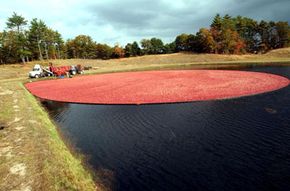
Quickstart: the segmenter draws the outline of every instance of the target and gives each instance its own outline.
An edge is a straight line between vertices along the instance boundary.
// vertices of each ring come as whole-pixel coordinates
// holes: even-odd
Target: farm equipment
[[[83,73],[83,69],[81,65],[73,66],[74,65],[70,66],[59,66],[57,67],[53,66],[50,62],[49,70],[56,76],[63,76],[68,74],[71,75],[79,74]]]
[[[29,77],[32,78],[38,78],[48,76],[55,76],[59,77],[60,76],[64,76],[69,75],[67,76],[79,74],[83,73],[83,68],[81,65],[73,66],[53,66],[51,62],[50,65],[50,66],[46,68],[42,67],[38,64],[36,64],[33,68],[33,70],[29,72]]]

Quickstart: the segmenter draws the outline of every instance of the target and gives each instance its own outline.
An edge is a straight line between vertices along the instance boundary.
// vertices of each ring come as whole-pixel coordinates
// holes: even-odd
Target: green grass
[[[48,180],[49,184],[49,190],[96,190],[96,186],[91,173],[83,167],[82,162],[81,156],[76,154],[73,156],[70,151],[64,143],[60,137],[55,126],[51,121],[46,111],[41,107],[39,102],[24,88],[22,84],[21,85],[25,92],[25,96],[27,101],[31,104],[35,111],[35,119],[41,121],[42,126],[46,128],[42,130],[49,132],[48,133],[49,158],[48,156],[45,160],[43,170]]]
[[[73,153],[64,142],[61,138],[54,123],[50,119],[47,113],[38,100],[25,89],[23,85],[25,81],[13,80],[7,80],[4,82],[0,79],[1,92],[7,90],[13,91],[14,93],[0,96],[0,123],[5,125],[4,129],[0,131],[0,190],[22,190],[25,185],[29,186],[32,190],[47,190],[51,191],[66,190],[86,190],[90,191],[97,190],[106,190],[97,176],[93,176],[93,174],[83,163],[83,157],[77,153]],[[12,175],[9,168],[16,164],[25,164],[25,175],[22,176]],[[3,147],[10,150],[10,156],[6,155],[8,153],[1,153]],[[24,129],[19,130],[19,127]]]

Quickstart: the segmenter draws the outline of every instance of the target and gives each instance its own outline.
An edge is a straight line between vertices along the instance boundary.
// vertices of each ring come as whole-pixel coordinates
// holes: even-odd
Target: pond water
[[[231,190],[290,190],[290,86],[273,92],[253,96],[224,100],[169,104],[143,105],[98,105],[72,104],[46,101],[42,102],[47,108],[52,118],[57,124],[62,135],[78,150],[87,156],[88,162],[102,179],[106,185],[115,190]],[[290,67],[258,67],[244,70],[266,72],[276,74],[290,78]]]

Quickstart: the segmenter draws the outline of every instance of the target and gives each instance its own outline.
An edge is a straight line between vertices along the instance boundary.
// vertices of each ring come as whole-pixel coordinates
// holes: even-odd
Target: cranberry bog
[[[134,72],[115,73],[107,74],[91,75],[72,78],[32,82],[25,85],[28,90],[36,96],[43,99],[63,102],[95,104],[147,104],[170,103],[186,102],[207,100],[224,99],[258,94],[276,90],[285,87],[289,84],[289,79],[281,76],[266,73],[256,72],[235,71],[221,70],[173,70],[171,71],[156,71]]]
[[[100,176],[100,180],[113,187],[113,190],[136,190],[140,191],[157,190],[173,191],[178,190],[233,190],[237,191],[252,190],[290,190],[290,165],[289,161],[290,139],[290,86],[278,90],[251,96],[245,96],[234,99],[211,100],[172,104],[116,105],[88,104],[79,104],[42,100],[43,105],[65,139],[72,142],[79,151],[85,156],[89,156],[88,162],[96,174],[106,172],[104,176]],[[216,88],[213,93],[227,91],[230,83],[236,83],[235,92],[245,88],[244,84],[250,84],[252,88],[266,87],[267,92],[277,81],[278,85],[285,80],[290,79],[290,67],[254,67],[248,69],[244,81],[239,84],[236,80],[241,78],[240,73],[232,72],[232,77],[222,82],[221,79],[228,75],[224,72],[215,71],[206,74],[206,71],[187,71],[190,73],[167,73],[168,78],[160,77],[166,73],[147,73],[149,77],[138,80],[144,73],[124,73],[113,81],[114,86],[128,76],[132,79],[117,87],[121,89],[128,85],[133,88],[132,84],[143,86],[148,96],[153,93],[153,88],[168,83],[165,90],[171,89],[179,94],[187,95],[180,87],[190,83],[197,89],[205,88],[205,82]],[[104,81],[105,85],[109,85],[107,75],[100,75]],[[129,88],[120,97],[130,92],[137,92],[137,87],[134,91]],[[145,87],[148,82],[154,83],[153,87]],[[277,74],[281,76],[269,76],[265,73]],[[183,78],[189,78],[186,82]]]

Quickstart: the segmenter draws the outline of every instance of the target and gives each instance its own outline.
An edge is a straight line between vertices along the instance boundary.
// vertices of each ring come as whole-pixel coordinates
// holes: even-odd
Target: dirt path
[[[0,144],[0,190],[20,190],[24,191],[35,190],[41,190],[43,187],[43,175],[40,168],[41,164],[40,163],[44,157],[38,150],[45,150],[45,148],[38,148],[43,145],[41,135],[35,133],[35,128],[39,128],[39,123],[31,123],[35,120],[31,114],[32,109],[23,98],[22,94],[23,90],[18,83],[5,83],[1,81],[0,94],[0,102],[1,108],[6,108],[6,112],[1,110],[1,122],[2,130],[0,130],[0,137],[1,141]],[[39,144],[36,144],[36,139]]]

